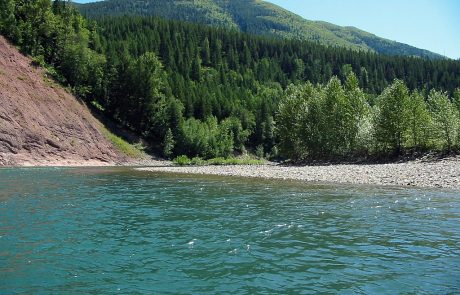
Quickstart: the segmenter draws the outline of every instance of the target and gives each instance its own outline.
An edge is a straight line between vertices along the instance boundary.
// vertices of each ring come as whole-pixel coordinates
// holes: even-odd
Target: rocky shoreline
[[[256,178],[294,180],[309,182],[349,184],[418,187],[437,188],[460,189],[460,157],[453,157],[444,159],[424,161],[418,160],[408,162],[384,164],[350,164],[303,166],[287,166],[278,164],[229,166],[187,166],[183,167],[173,166],[163,166],[140,168],[135,169],[143,171],[208,175],[235,176]]]
[[[137,170],[154,172],[188,174],[244,177],[268,179],[292,180],[315,183],[357,184],[362,185],[394,186],[413,187],[440,188],[460,190],[460,156],[434,160],[417,160],[405,162],[384,164],[330,164],[298,166],[294,166],[271,163],[260,165],[199,166],[175,166],[169,161],[150,158],[124,161],[120,162],[108,162],[96,160],[67,159],[63,160],[36,160],[23,162],[21,166],[26,167],[112,167],[116,166],[133,167]],[[14,168],[17,165],[9,165]]]
[[[29,167],[125,167],[164,166],[172,166],[171,162],[163,160],[151,158],[131,159],[128,158],[117,161],[113,161],[111,160],[107,161],[99,159],[83,159],[79,157],[69,157],[65,159],[51,158],[35,158],[28,155],[24,155],[19,162],[7,162],[9,161],[2,162],[2,155],[0,152],[0,168]],[[4,155],[5,159],[8,159],[8,155]]]

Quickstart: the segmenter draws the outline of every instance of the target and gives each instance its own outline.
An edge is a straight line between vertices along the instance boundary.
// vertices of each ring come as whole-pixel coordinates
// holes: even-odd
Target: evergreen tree
[[[193,60],[192,65],[190,77],[194,80],[198,82],[202,81],[201,80],[201,71],[202,73],[201,64],[201,59],[198,54],[197,54]]]
[[[173,150],[175,145],[175,142],[173,134],[170,128],[168,128],[163,142],[163,155],[168,159],[170,159],[173,154]]]
[[[139,57],[139,58],[136,62],[132,73],[136,88],[133,96],[131,99],[129,112],[130,116],[128,119],[131,124],[138,130],[145,132],[150,129],[152,113],[154,113],[155,104],[164,99],[166,90],[166,79],[162,64],[154,52],[148,52]]]
[[[211,64],[211,59],[210,44],[208,39],[207,37],[203,40],[201,51],[202,49],[202,56],[203,64],[206,66],[210,66]]]
[[[393,57],[324,46],[304,41],[261,37],[215,28],[151,17],[137,17],[131,16],[86,20],[66,1],[60,0],[53,2],[48,0],[24,1],[3,0],[0,4],[0,31],[27,54],[32,55],[36,64],[46,65],[52,75],[87,102],[95,101],[102,105],[107,115],[147,139],[161,152],[174,141],[172,152],[204,157],[223,156],[259,147],[261,154],[270,153],[278,147],[281,155],[296,160],[310,158],[354,157],[380,151],[401,153],[407,148],[433,148],[454,149],[460,138],[460,91],[455,89],[460,83],[460,62],[449,60],[427,60],[409,57]],[[408,91],[416,89],[421,84],[427,93],[435,87],[446,92],[431,92],[428,110],[424,101],[427,95]],[[387,82],[396,77],[403,80],[396,80],[390,87]],[[448,99],[453,94],[453,103]]]

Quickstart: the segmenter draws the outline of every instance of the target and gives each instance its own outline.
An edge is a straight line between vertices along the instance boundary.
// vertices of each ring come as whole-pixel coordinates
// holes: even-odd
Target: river
[[[276,181],[142,172],[127,168],[24,168],[20,169],[0,169],[0,294],[253,294],[310,294],[314,293],[367,294],[452,294],[460,292],[460,192],[447,190],[310,184],[291,181]]]

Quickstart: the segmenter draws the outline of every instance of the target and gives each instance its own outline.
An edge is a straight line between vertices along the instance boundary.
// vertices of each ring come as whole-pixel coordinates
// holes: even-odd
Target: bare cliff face
[[[123,156],[119,154],[101,132],[102,126],[100,122],[94,118],[88,109],[74,97],[50,79],[48,79],[43,71],[32,66],[30,59],[24,56],[0,35],[0,166],[12,166],[53,165],[61,166],[76,165],[110,165],[124,160]]]

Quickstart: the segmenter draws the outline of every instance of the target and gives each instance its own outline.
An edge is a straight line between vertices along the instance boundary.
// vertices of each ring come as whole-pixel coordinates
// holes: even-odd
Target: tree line
[[[262,156],[277,156],[293,158],[341,156],[345,157],[382,152],[400,152],[414,147],[422,149],[442,148],[453,149],[458,143],[456,133],[449,134],[449,142],[445,144],[438,138],[429,138],[416,131],[416,140],[407,141],[409,131],[400,129],[385,131],[378,126],[386,126],[393,120],[399,125],[399,110],[387,109],[379,104],[392,88],[405,89],[395,100],[403,99],[404,108],[414,95],[424,102],[431,126],[427,134],[436,129],[435,108],[428,107],[432,96],[446,97],[459,94],[454,90],[460,83],[460,62],[448,60],[430,60],[408,57],[392,57],[334,47],[327,47],[311,42],[273,39],[194,24],[165,20],[155,17],[110,17],[88,22],[68,1],[48,1],[5,0],[0,3],[0,32],[33,58],[36,63],[46,67],[49,73],[83,99],[96,106],[108,116],[147,139],[157,152],[167,157],[178,155],[199,156],[204,158],[225,157],[250,150]],[[292,100],[301,107],[292,111],[303,111],[292,116],[287,112]],[[395,116],[379,123],[376,116],[384,111]],[[437,87],[447,92],[428,92]],[[392,142],[383,143],[383,138],[387,139]],[[406,118],[410,112],[404,112]]]
[[[318,159],[353,159],[372,156],[385,157],[417,152],[438,151],[458,151],[460,147],[460,89],[455,90],[454,98],[443,91],[431,90],[426,101],[425,95],[418,90],[410,91],[403,81],[397,79],[383,90],[381,94],[372,100],[367,99],[363,91],[359,86],[356,75],[351,71],[343,84],[336,76],[324,85],[314,85],[309,82],[298,85],[290,85],[281,99],[276,116],[279,153],[293,160]]]

